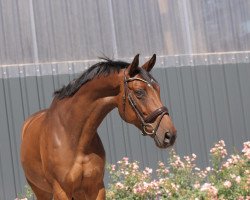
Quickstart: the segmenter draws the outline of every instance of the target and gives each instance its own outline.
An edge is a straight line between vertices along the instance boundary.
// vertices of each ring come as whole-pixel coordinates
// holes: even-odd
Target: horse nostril
[[[165,135],[164,142],[166,143],[170,143],[172,136],[170,132],[166,132]]]
[[[165,135],[164,142],[167,144],[172,144],[170,145],[174,144],[176,137],[176,135],[169,132],[166,132]]]
[[[165,134],[165,138],[170,139],[171,139],[172,136],[170,132],[168,132]]]

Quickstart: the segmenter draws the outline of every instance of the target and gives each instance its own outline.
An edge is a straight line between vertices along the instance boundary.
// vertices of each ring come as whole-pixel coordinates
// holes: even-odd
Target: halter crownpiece
[[[146,118],[144,117],[142,112],[141,112],[132,96],[131,92],[128,93],[129,89],[130,90],[127,83],[136,80],[141,81],[145,83],[150,87],[151,87],[151,84],[147,81],[143,79],[139,78],[127,78],[125,74],[126,69],[125,71],[124,69],[124,90],[123,103],[123,107],[124,117],[125,115],[126,99],[127,97],[131,106],[135,112],[138,118],[140,119],[142,127],[142,135],[147,136],[145,135],[150,135],[154,137],[155,137],[156,133],[156,132],[158,129],[161,121],[164,115],[169,115],[169,111],[168,111],[167,107],[164,106],[159,108],[154,111],[148,116]],[[160,119],[155,127],[151,124],[160,116]],[[148,132],[146,129],[147,127],[151,127],[152,128],[152,132]]]

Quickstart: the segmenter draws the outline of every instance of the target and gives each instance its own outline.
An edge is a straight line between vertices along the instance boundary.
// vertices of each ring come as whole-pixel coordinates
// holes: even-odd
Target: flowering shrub
[[[32,190],[30,186],[26,185],[25,184],[24,190],[24,194],[20,194],[19,193],[18,198],[14,199],[17,200],[26,200],[33,199],[33,197],[34,195]]]
[[[243,143],[244,147],[241,154],[236,154],[229,156],[226,160],[227,152],[224,141],[221,140],[210,150],[211,166],[201,170],[195,164],[196,158],[195,154],[181,158],[172,149],[170,158],[167,166],[162,162],[158,162],[158,169],[154,172],[148,167],[143,170],[140,169],[137,161],[133,162],[129,162],[129,158],[125,157],[115,165],[108,166],[110,174],[110,183],[106,193],[107,193],[107,199],[132,199],[136,200],[155,199],[186,199],[191,199],[198,200],[202,199],[206,200],[236,200],[250,200],[250,141]],[[152,173],[156,173],[156,179],[152,179]]]

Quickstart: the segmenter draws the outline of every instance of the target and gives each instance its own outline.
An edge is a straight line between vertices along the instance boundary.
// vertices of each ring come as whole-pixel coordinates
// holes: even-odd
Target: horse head
[[[160,148],[166,148],[174,144],[176,137],[176,130],[173,123],[168,111],[167,107],[163,106],[160,96],[160,87],[158,83],[149,72],[152,70],[156,61],[156,55],[154,54],[150,60],[140,67],[139,66],[139,54],[134,57],[132,62],[123,72],[123,77],[121,83],[121,90],[118,96],[118,108],[120,115],[122,119],[129,123],[134,124],[138,128],[139,128],[144,136],[151,136],[154,140],[156,145]]]

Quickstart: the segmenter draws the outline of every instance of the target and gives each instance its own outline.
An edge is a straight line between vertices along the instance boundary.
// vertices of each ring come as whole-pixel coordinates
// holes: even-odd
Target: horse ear
[[[139,54],[137,54],[134,58],[132,62],[129,66],[127,70],[128,70],[128,73],[131,77],[135,75],[137,72],[139,64]]]
[[[150,60],[145,63],[142,67],[144,69],[148,72],[150,72],[154,66],[156,61],[156,54],[153,54],[153,55]]]

